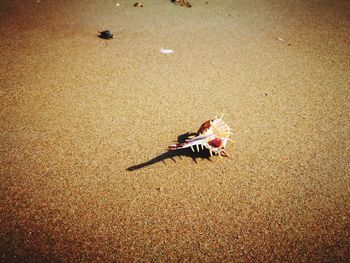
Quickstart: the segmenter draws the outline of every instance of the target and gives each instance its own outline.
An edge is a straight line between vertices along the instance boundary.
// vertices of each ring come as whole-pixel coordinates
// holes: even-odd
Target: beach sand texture
[[[0,0],[0,64],[0,127],[0,262],[80,261],[165,262],[347,262],[350,254],[350,102],[350,2],[338,0],[280,0],[191,0],[192,8],[181,7],[165,0],[144,0],[144,7],[133,7],[134,1]],[[166,154],[166,148],[185,133],[196,131],[203,122],[222,114],[234,133],[227,149],[233,158],[209,157],[207,152],[180,151],[173,154]],[[114,34],[114,39],[106,41],[97,37],[98,31],[108,29]],[[160,54],[160,48],[175,50],[173,54]]]

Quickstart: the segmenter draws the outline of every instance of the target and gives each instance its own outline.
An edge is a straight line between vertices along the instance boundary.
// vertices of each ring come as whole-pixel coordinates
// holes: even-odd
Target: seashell
[[[217,118],[205,122],[201,125],[195,137],[188,139],[183,143],[174,144],[168,147],[168,151],[174,151],[172,150],[182,149],[190,147],[195,152],[194,146],[199,152],[201,146],[202,151],[205,148],[209,150],[211,156],[216,155],[222,156],[226,156],[230,157],[230,155],[226,152],[225,148],[228,142],[229,141],[233,141],[229,137],[232,132],[228,126],[222,119],[223,115],[219,118]]]
[[[187,1],[189,0],[171,0],[171,2],[175,3],[177,5],[191,7],[191,4]]]
[[[174,50],[170,49],[166,49],[162,48],[160,49],[160,53],[165,54],[169,54],[174,53]]]

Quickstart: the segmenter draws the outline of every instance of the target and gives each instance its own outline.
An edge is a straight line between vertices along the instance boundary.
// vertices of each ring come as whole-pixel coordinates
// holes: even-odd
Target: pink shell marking
[[[195,152],[194,146],[198,151],[205,148],[209,150],[211,156],[215,155],[219,155],[219,157],[224,156],[230,156],[225,149],[228,141],[233,141],[229,137],[232,133],[231,129],[228,126],[222,119],[222,115],[220,118],[216,118],[205,122],[201,125],[195,137],[187,139],[184,143],[180,143],[174,144],[168,147],[168,150],[171,151],[190,147]]]

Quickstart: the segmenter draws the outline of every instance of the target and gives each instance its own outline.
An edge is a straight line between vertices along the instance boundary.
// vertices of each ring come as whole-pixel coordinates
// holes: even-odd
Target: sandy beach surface
[[[62,0],[0,0],[0,128],[0,262],[112,262],[348,262],[350,256],[350,2],[339,0],[191,0],[192,8],[180,7],[166,0],[143,0],[144,7],[134,7],[135,0],[74,1]],[[185,150],[166,154],[166,147],[188,132],[195,132],[203,122],[221,114],[234,132],[226,149],[233,158],[210,157],[208,152],[194,153]],[[98,31],[109,29],[114,35],[114,39],[106,41],[97,37]],[[160,54],[160,48],[175,50],[173,54]]]

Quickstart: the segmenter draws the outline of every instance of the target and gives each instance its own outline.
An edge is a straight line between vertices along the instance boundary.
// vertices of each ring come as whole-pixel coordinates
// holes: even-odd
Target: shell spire
[[[219,157],[226,156],[231,157],[225,150],[228,141],[232,141],[229,137],[232,133],[232,131],[226,123],[222,120],[223,116],[207,121],[202,124],[197,132],[196,136],[188,139],[184,142],[171,145],[168,147],[168,151],[174,151],[172,150],[182,149],[190,147],[195,152],[194,145],[198,152],[201,146],[202,150],[204,148],[208,149],[211,156],[215,155],[219,155]]]

